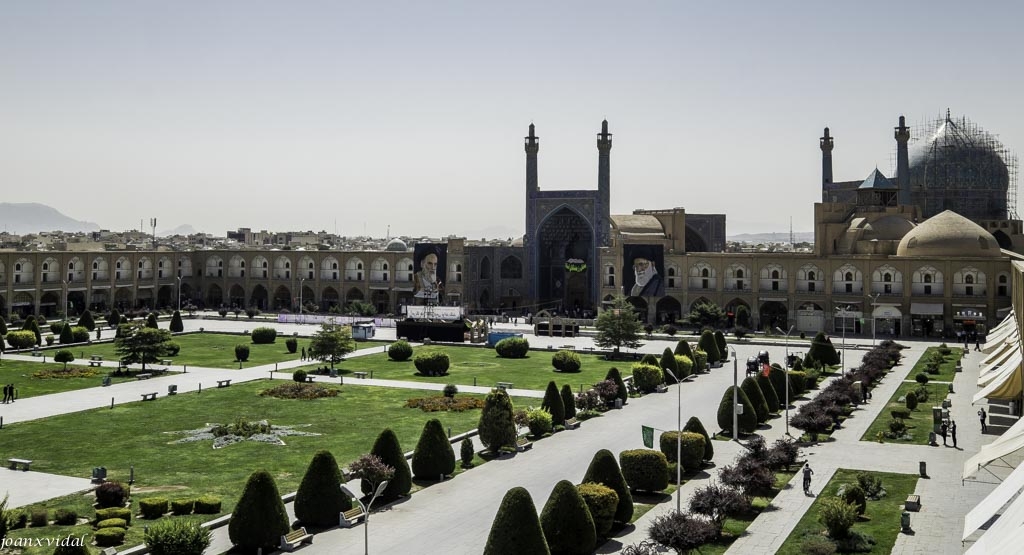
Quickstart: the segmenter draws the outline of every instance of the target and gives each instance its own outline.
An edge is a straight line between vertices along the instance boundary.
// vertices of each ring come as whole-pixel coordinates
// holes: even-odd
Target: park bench
[[[217,380],[217,386],[218,388],[229,387],[231,384],[232,379],[226,379],[224,380]]]
[[[313,383],[314,381],[314,376],[310,375],[307,375],[306,378],[306,382],[309,383]]]
[[[339,524],[341,527],[348,528],[352,527],[365,517],[365,513],[360,505],[348,510],[340,513]]]
[[[496,389],[506,391],[512,388],[513,384],[512,382],[497,382],[496,387]]]
[[[657,384],[656,388],[656,392],[660,393],[664,393],[668,391],[668,389],[667,385],[663,384]]]
[[[151,373],[140,373],[136,375],[136,379],[138,380],[142,380],[151,378],[154,375]]]
[[[42,356],[42,352],[37,348],[33,348],[31,352],[31,356],[37,357]]]
[[[142,397],[142,401],[146,401],[155,400],[157,395],[157,392],[153,392],[151,393],[145,393],[141,394]]]
[[[161,364],[165,366],[169,366],[173,364],[173,360],[169,359],[163,359],[165,360],[161,360]]]
[[[523,452],[532,448],[532,442],[528,440],[525,436],[518,438],[516,445],[516,450],[519,452]]]
[[[23,471],[29,471],[32,460],[21,459],[15,458],[8,458],[9,468],[12,470],[17,470],[20,465]]]
[[[312,543],[313,535],[306,532],[305,527],[301,527],[281,537],[281,549],[290,552],[302,543]]]
[[[575,417],[564,420],[564,425],[565,429],[570,430],[575,429],[579,427],[580,423]]]
[[[91,355],[89,362],[89,367],[97,367],[102,366],[103,357],[100,355]]]
[[[913,494],[908,496],[905,502],[905,510],[915,512],[920,511],[921,506],[920,495]]]
[[[150,369],[151,373],[155,376],[159,376],[167,373],[169,369],[165,368],[154,368]]]
[[[366,378],[368,373],[364,371],[356,371],[352,374],[357,378],[364,379]]]

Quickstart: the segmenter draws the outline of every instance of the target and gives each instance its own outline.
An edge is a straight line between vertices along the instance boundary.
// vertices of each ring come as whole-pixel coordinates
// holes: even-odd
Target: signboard
[[[406,306],[406,314],[408,318],[453,321],[462,319],[462,307],[440,306],[411,306]]]
[[[642,426],[642,437],[644,446],[652,449],[654,446],[654,427]]]

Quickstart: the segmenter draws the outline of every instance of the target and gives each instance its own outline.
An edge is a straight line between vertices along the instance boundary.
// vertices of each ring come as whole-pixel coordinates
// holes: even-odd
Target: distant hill
[[[158,237],[166,237],[178,235],[186,236],[191,235],[197,233],[197,232],[191,225],[187,224],[183,224],[178,226],[175,228],[158,232]]]
[[[100,226],[96,223],[76,220],[61,213],[57,210],[47,205],[36,203],[10,203],[2,202],[0,206],[0,231],[4,231],[14,234],[24,234],[55,231],[76,232],[86,232],[99,230]]]
[[[773,233],[747,233],[728,236],[726,240],[737,242],[760,243],[774,242],[775,243],[788,243],[790,239],[790,232],[775,232]],[[798,243],[805,242],[810,243],[814,241],[814,232],[793,232],[794,241]]]

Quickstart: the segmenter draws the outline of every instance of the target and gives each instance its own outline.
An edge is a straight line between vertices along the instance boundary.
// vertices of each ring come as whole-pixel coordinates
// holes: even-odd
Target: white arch
[[[338,260],[334,256],[329,256],[322,259],[320,266],[321,271],[320,276],[320,280],[327,280],[336,281],[340,279],[340,273]]]
[[[345,280],[356,281],[363,281],[364,277],[364,263],[359,257],[352,257],[345,262]]]
[[[109,265],[103,256],[98,256],[93,259],[91,265],[92,281],[106,281],[110,280]]]

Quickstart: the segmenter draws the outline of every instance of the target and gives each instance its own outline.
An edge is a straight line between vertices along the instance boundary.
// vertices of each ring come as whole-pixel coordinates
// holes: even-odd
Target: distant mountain
[[[747,233],[728,236],[727,240],[736,242],[759,243],[766,243],[770,242],[779,243],[788,243],[790,239],[790,232],[774,232],[772,233]],[[812,243],[814,240],[814,232],[793,232],[794,241],[798,243],[805,242]]]
[[[158,237],[167,237],[176,235],[180,235],[184,236],[191,235],[197,233],[197,232],[191,225],[187,224],[183,224],[178,226],[175,228],[158,232]]]
[[[97,223],[76,220],[61,213],[57,210],[49,206],[37,203],[10,203],[2,202],[0,206],[0,231],[4,231],[14,234],[25,234],[54,231],[77,232],[87,232],[101,229]]]

